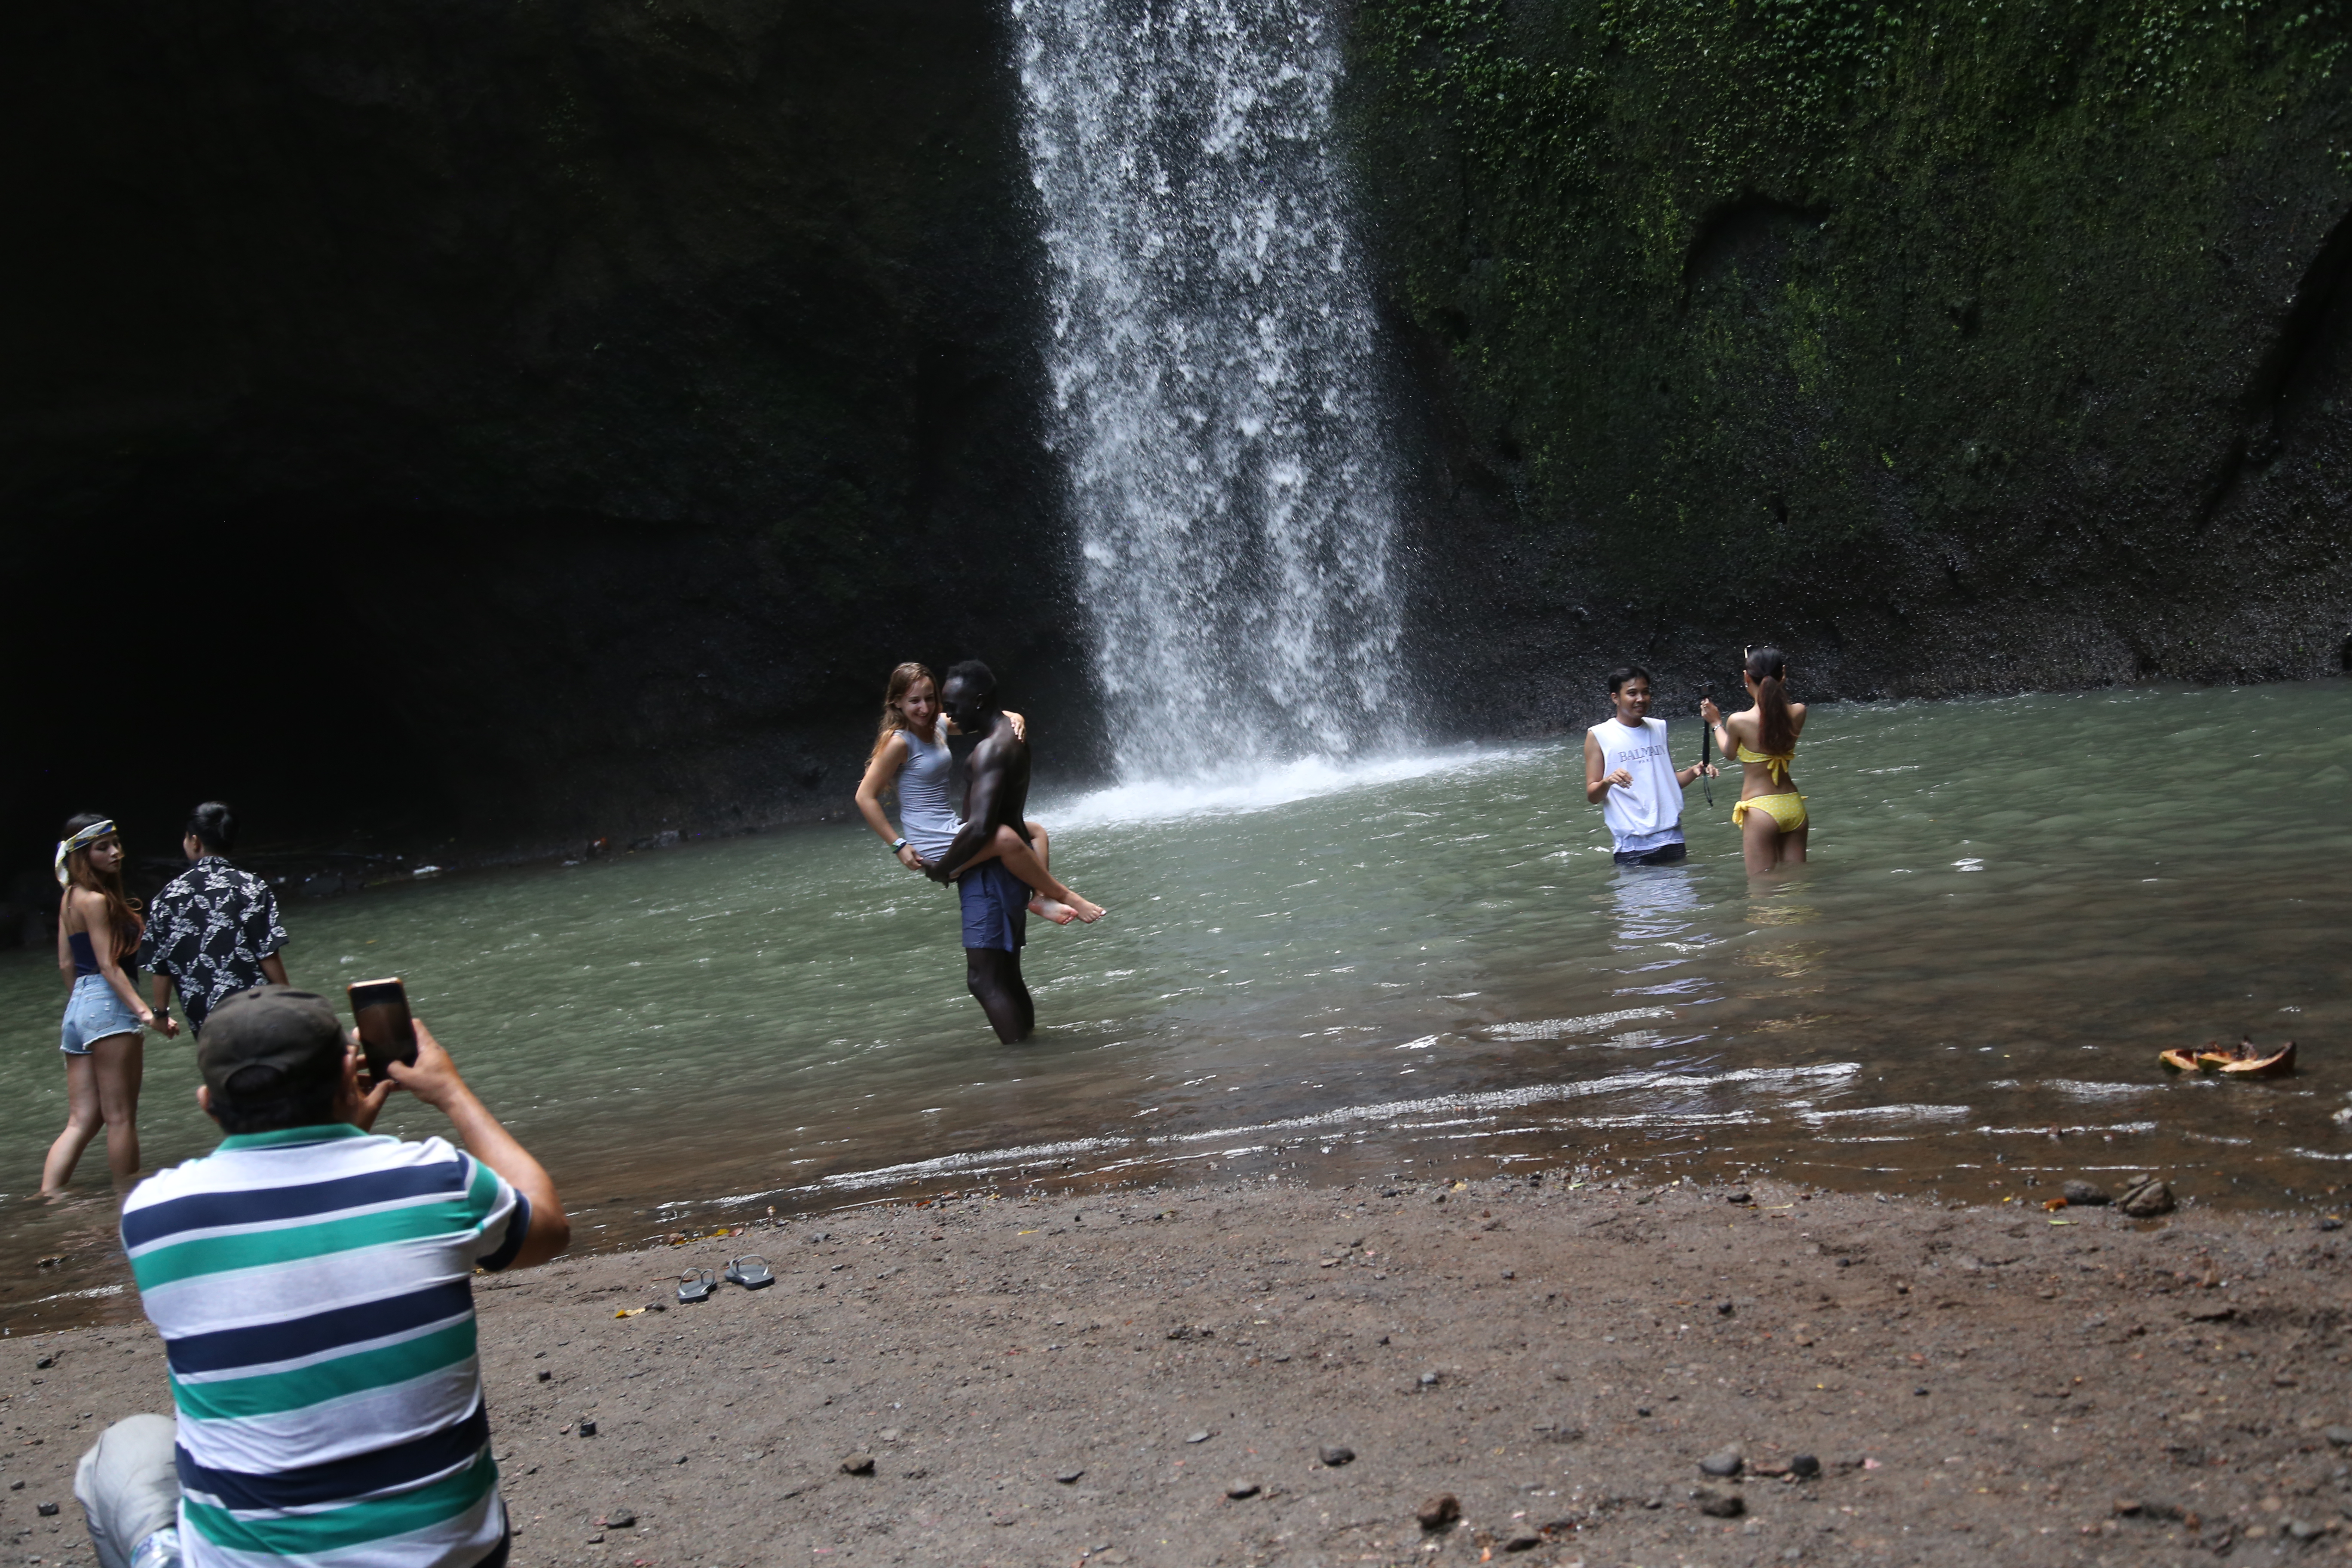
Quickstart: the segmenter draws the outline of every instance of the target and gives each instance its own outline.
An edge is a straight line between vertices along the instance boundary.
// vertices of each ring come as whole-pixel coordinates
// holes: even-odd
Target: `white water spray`
[[[1339,61],[1324,0],[1010,0],[1020,39],[1026,154],[1047,218],[1056,442],[1068,467],[1083,555],[1083,584],[1121,775],[1135,780],[1235,771],[1302,756],[1346,757],[1404,740],[1402,682],[1391,670],[1402,619],[1391,579],[1395,479],[1376,383],[1373,313],[1345,217],[1343,172],[1329,136]]]

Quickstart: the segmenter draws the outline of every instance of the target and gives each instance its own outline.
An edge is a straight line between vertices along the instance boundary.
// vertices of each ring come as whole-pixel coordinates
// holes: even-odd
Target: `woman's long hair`
[[[1757,709],[1759,716],[1760,751],[1767,755],[1781,755],[1792,752],[1796,740],[1793,718],[1785,689],[1787,675],[1785,657],[1777,648],[1768,647],[1750,649],[1744,665],[1747,676],[1757,682]]]
[[[878,732],[869,757],[869,765],[893,734],[906,727],[906,719],[898,705],[917,680],[931,680],[936,692],[939,684],[936,677],[929,668],[919,662],[909,661],[899,665],[891,671],[887,687]]]
[[[105,900],[109,921],[115,941],[114,951],[118,960],[137,949],[143,933],[141,901],[125,894],[119,869],[102,873],[89,861],[89,845],[74,849],[66,859],[68,888],[99,892]],[[68,839],[86,827],[108,820],[102,814],[86,813],[74,816],[65,823],[62,838]]]

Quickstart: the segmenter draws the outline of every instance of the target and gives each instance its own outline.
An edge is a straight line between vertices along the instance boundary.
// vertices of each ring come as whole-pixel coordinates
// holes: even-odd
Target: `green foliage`
[[[1451,363],[1450,391],[1513,499],[1517,517],[1561,585],[1596,584],[1643,601],[1664,575],[1718,612],[1797,594],[1825,618],[1870,561],[1913,574],[1923,596],[2058,580],[2046,521],[2025,520],[2026,476],[2038,468],[2079,477],[2126,430],[2153,449],[2210,447],[2252,332],[2352,194],[2352,149],[2330,145],[2350,0],[1363,0],[1353,34],[1349,114],[1391,290]],[[2268,203],[2294,215],[2295,255],[2261,256],[2246,216]]]

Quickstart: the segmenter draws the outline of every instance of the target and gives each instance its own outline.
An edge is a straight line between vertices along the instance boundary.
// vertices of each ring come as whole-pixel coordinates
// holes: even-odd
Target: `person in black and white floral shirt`
[[[199,1031],[212,1008],[229,996],[263,984],[289,984],[279,953],[288,940],[272,891],[264,880],[232,865],[225,857],[233,845],[236,823],[228,806],[214,801],[195,807],[189,819],[182,848],[194,864],[157,893],[151,904],[139,963],[153,973],[154,1011],[162,1014],[175,985],[192,1030]]]

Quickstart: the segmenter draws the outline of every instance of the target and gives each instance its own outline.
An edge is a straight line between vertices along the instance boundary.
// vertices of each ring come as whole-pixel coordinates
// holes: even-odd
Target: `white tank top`
[[[1621,849],[1655,847],[1645,843],[1679,827],[1682,812],[1682,794],[1670,756],[1664,720],[1645,718],[1639,728],[1629,727],[1612,719],[1588,731],[1599,742],[1604,775],[1624,768],[1632,776],[1631,785],[1612,786],[1604,797],[1604,818]]]
[[[935,728],[935,740],[926,742],[909,728],[898,731],[908,751],[895,784],[900,808],[901,830],[914,849],[928,861],[937,860],[948,848],[963,826],[950,795],[951,754],[950,748]]]

